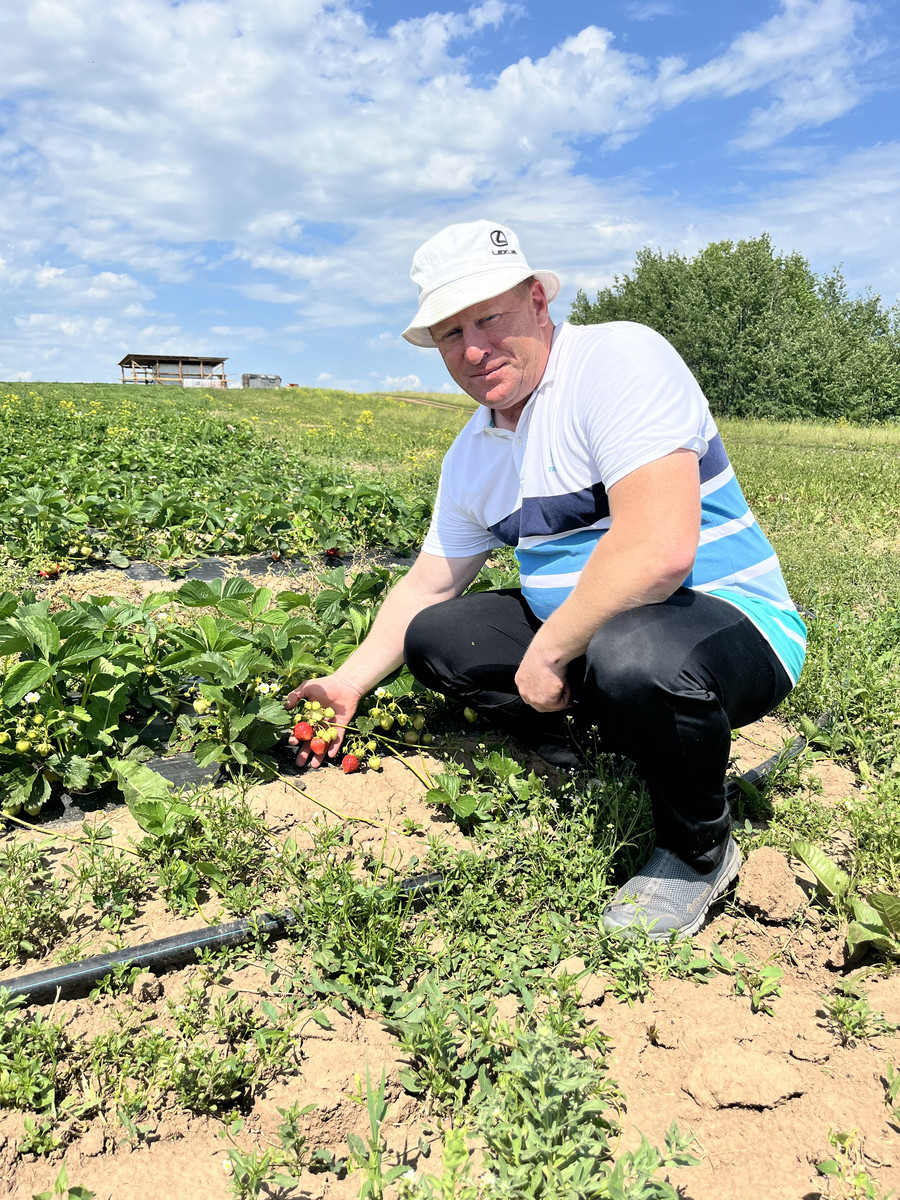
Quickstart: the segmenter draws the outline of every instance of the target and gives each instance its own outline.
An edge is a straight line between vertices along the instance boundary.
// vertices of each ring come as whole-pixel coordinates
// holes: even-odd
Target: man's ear
[[[550,322],[549,309],[545,291],[543,285],[540,281],[535,280],[532,286],[531,293],[531,300],[538,318],[539,325],[543,328]]]

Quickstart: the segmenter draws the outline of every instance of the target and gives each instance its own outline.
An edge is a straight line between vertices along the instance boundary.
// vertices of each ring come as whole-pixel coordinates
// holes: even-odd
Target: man
[[[805,648],[805,628],[789,598],[775,555],[746,505],[698,383],[669,343],[647,327],[623,321],[588,327],[553,326],[547,306],[561,287],[555,272],[530,270],[513,231],[494,222],[480,221],[448,227],[418,249],[411,274],[419,289],[419,312],[402,336],[417,346],[436,346],[451,376],[480,406],[445,456],[432,525],[414,567],[389,593],[366,640],[334,675],[302,685],[288,699],[315,698],[332,705],[340,726],[350,722],[361,697],[404,660],[420,681],[478,708],[490,720],[541,746],[547,758],[566,762],[565,714],[598,728],[603,747],[631,757],[649,787],[657,845],[647,865],[617,893],[603,915],[608,931],[645,928],[653,939],[696,932],[712,904],[736,878],[741,863],[723,790],[733,728],[760,718],[784,698],[798,678]],[[515,546],[522,588],[462,595],[494,549]],[[305,744],[297,764],[321,765]]]

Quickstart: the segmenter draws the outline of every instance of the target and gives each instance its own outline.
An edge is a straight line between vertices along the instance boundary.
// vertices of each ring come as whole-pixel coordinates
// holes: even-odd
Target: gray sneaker
[[[712,863],[711,869],[704,873],[687,864],[671,851],[657,848],[643,868],[618,891],[603,913],[603,927],[607,932],[628,934],[637,930],[645,931],[650,940],[667,940],[673,932],[685,936],[691,936],[699,930],[712,904],[727,891],[738,875],[742,861],[740,851],[733,837],[729,836],[723,844],[707,854]]]

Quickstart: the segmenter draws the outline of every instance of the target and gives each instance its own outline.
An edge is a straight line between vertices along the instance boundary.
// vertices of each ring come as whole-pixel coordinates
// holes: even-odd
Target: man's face
[[[529,288],[515,288],[489,300],[471,306],[431,328],[432,337],[453,380],[475,400],[515,419],[541,379],[549,356],[553,327],[550,321],[543,286],[536,282]]]

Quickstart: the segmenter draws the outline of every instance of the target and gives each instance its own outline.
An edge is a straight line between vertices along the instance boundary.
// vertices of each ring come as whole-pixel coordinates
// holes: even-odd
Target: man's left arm
[[[569,663],[585,652],[595,632],[609,619],[632,608],[665,601],[682,583],[692,568],[697,549],[700,525],[699,459],[695,451],[681,448],[630,473],[608,489],[611,526],[600,539],[571,594],[549,618],[535,636],[516,674],[516,684],[523,699],[538,711],[556,711],[567,707],[571,699],[565,673]]]

